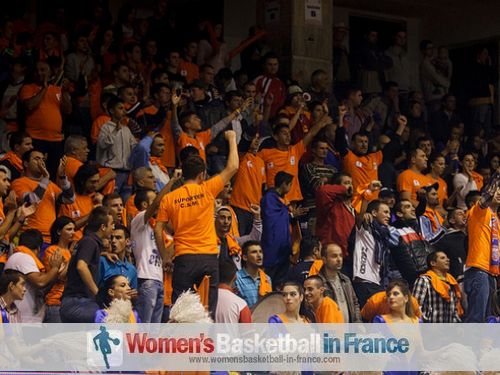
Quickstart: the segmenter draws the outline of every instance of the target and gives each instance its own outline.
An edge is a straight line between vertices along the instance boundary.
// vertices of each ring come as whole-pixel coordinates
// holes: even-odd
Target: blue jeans
[[[164,301],[164,292],[163,283],[157,280],[145,279],[138,279],[138,298],[136,308],[141,319],[142,323],[161,323]]]
[[[87,298],[83,297],[66,297],[62,299],[60,311],[60,315],[62,323],[94,323],[97,310],[99,310],[99,307],[94,299]]]
[[[49,305],[46,307],[45,316],[43,322],[46,323],[62,323],[60,315],[60,305]]]
[[[491,294],[496,290],[495,279],[485,271],[475,268],[471,268],[464,273],[464,290],[467,295],[468,309],[465,319],[465,323],[484,323],[490,314],[490,300]]]

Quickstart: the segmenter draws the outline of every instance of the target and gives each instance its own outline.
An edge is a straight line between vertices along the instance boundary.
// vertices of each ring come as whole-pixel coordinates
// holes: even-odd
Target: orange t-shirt
[[[357,187],[364,184],[368,184],[378,179],[378,166],[382,163],[383,157],[382,151],[379,151],[360,156],[359,156],[350,151],[344,156],[343,161],[344,172],[348,173],[352,178],[353,190],[356,191]]]
[[[62,127],[62,117],[60,109],[62,95],[61,88],[53,85],[49,85],[46,92],[37,108],[32,111],[27,113],[25,121],[26,127],[26,132],[34,139],[54,142],[63,140]],[[41,86],[34,84],[29,84],[23,86],[20,90],[19,95],[20,101],[25,101],[33,97],[42,90]]]
[[[194,80],[199,78],[199,69],[198,65],[194,64],[194,63],[183,60],[181,60],[179,68],[179,73],[186,78],[188,84],[189,84]]]
[[[74,185],[74,178],[79,169],[84,163],[73,157],[67,155],[66,174],[67,176],[72,185],[73,187]]]
[[[439,203],[442,208],[444,204],[444,203],[448,198],[448,193],[447,191],[448,187],[446,182],[440,177],[436,179],[435,179],[429,174],[425,175],[430,179],[432,185],[433,184],[437,182],[439,184],[438,195]]]
[[[334,300],[329,297],[324,297],[323,300],[318,308],[315,312],[316,323],[344,323],[344,319],[342,313],[339,308],[337,304]]]
[[[106,122],[111,121],[111,117],[109,115],[105,114],[101,114],[92,122],[91,131],[91,140],[93,144],[96,144],[100,131],[102,127]]]
[[[64,290],[66,279],[57,279],[57,280],[45,297],[46,305],[60,305],[62,296]],[[60,249],[65,263],[69,263],[71,258],[71,253],[68,249],[60,248],[56,245],[51,245],[45,250],[44,255],[42,261],[48,272],[49,268],[50,270],[49,261],[50,257],[55,253],[58,248]]]
[[[175,234],[174,238],[175,256],[190,254],[218,254],[217,235],[216,235],[214,219],[215,209],[215,198],[224,189],[224,183],[220,175],[216,176],[200,184],[188,183],[168,194],[162,199],[158,213],[157,220],[160,222],[171,222]]]
[[[491,224],[492,216],[495,215],[498,224],[498,216],[489,208],[481,208],[478,201],[470,210],[467,218],[469,245],[466,261],[466,267],[474,267],[490,273],[496,276],[498,272],[492,272],[490,265],[492,244],[491,245],[492,235]]]
[[[49,182],[49,184],[42,199],[39,203],[35,213],[27,218],[26,225],[24,225],[23,230],[30,229],[37,229],[42,233],[45,242],[51,243],[50,228],[56,217],[56,199],[62,191],[56,184]],[[11,188],[15,193],[19,202],[22,202],[24,198],[24,194],[32,192],[37,188],[39,182],[26,177],[22,177],[13,181]]]
[[[135,205],[134,201],[135,199],[136,194],[134,194],[130,196],[126,203],[125,208],[127,215],[131,216],[132,220],[139,212],[139,211]]]
[[[6,216],[5,216],[3,200],[1,198],[0,201],[0,226],[5,220]]]
[[[404,192],[411,192],[411,198],[413,201],[417,201],[417,191],[424,187],[432,184],[432,180],[428,177],[420,173],[416,173],[408,168],[400,174],[397,179],[397,188],[399,193]]]
[[[94,207],[93,200],[92,196],[85,195],[81,195],[75,194],[75,201],[71,204],[62,204],[60,207],[58,216],[67,216],[76,221],[90,214]],[[75,240],[80,240],[83,236],[83,227],[76,231],[75,232]]]
[[[262,197],[262,188],[265,183],[266,185],[266,173],[264,161],[259,157],[248,151],[241,159],[237,175],[236,175],[233,187],[233,192],[230,201],[231,205],[245,210],[250,211],[250,204],[260,205],[260,201]]]
[[[303,140],[292,146],[289,146],[287,151],[281,151],[276,148],[264,149],[259,152],[258,155],[264,162],[266,166],[266,178],[268,187],[274,187],[274,180],[277,173],[283,171],[294,176],[290,192],[285,197],[287,201],[298,201],[303,199],[301,192],[298,176],[300,158],[302,157],[306,150]]]
[[[211,129],[207,129],[207,130],[197,133],[194,138],[189,136],[184,132],[182,132],[178,140],[178,151],[180,152],[184,147],[188,146],[192,146],[198,149],[201,157],[206,162],[206,156],[205,149],[207,145],[211,142]]]

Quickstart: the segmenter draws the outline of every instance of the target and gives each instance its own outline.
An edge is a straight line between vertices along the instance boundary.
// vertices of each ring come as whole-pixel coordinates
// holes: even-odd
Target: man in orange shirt
[[[465,319],[465,323],[483,323],[490,314],[490,296],[496,289],[496,282],[495,277],[499,275],[500,258],[499,241],[499,220],[497,211],[500,206],[500,172],[498,169],[491,177],[490,181],[484,189],[480,199],[470,210],[467,222],[469,243],[466,264],[466,270],[464,276],[464,288],[467,295],[468,309]]]
[[[448,194],[447,183],[441,177],[445,171],[446,165],[445,157],[440,154],[433,154],[429,160],[430,170],[427,175],[433,184],[435,183],[439,184],[438,192],[439,204],[441,208],[446,208],[446,202],[448,199]]]
[[[325,288],[324,283],[322,278],[318,276],[308,276],[304,282],[304,296],[306,301],[312,308],[314,312],[316,320],[316,323],[344,323],[343,315],[335,301],[329,297],[324,297]]]
[[[416,208],[418,204],[417,195],[417,191],[432,183],[429,177],[428,177],[422,173],[427,167],[427,157],[424,151],[419,149],[415,149],[410,152],[408,160],[409,168],[400,174],[397,179],[397,189],[400,194],[400,200],[410,200]]]
[[[74,193],[65,173],[66,167],[66,157],[63,157],[60,161],[56,177],[57,185],[49,181],[50,176],[45,164],[45,159],[44,154],[36,150],[27,151],[23,156],[24,176],[16,180],[12,184],[12,189],[16,194],[18,202],[23,202],[38,206],[34,214],[30,216],[24,224],[23,230],[29,229],[37,229],[42,233],[44,240],[44,244],[42,247],[42,253],[51,241],[50,232],[50,228],[56,217],[56,203],[74,203]]]
[[[37,149],[45,153],[48,153],[47,170],[54,176],[62,156],[62,152],[61,141],[63,140],[62,127],[62,114],[70,114],[72,107],[71,98],[65,84],[61,87],[55,85],[49,82],[50,78],[54,73],[47,62],[38,61],[35,68],[34,83],[24,85],[19,92],[19,98],[26,112],[25,125],[26,123],[26,132],[32,137],[34,145]]]
[[[191,85],[192,81],[199,78],[199,67],[193,61],[196,59],[198,50],[198,45],[197,41],[193,40],[188,40],[184,46],[184,58],[181,60],[179,68],[179,73],[186,78],[187,83]]]
[[[97,186],[99,182],[99,170],[94,166],[87,165],[83,164],[78,170],[74,178],[75,201],[70,204],[62,204],[60,207],[58,216],[66,216],[71,218],[75,223],[75,240],[80,240],[83,236],[83,227],[87,224],[91,211],[96,207],[102,205],[103,196],[97,192]]]
[[[70,135],[65,141],[64,148],[64,152],[67,157],[66,173],[71,183],[74,184],[74,178],[78,170],[83,164],[87,162],[89,151],[87,139],[85,137],[77,135]],[[116,177],[116,173],[112,169],[106,168],[99,168],[98,171],[99,175],[99,179],[96,187],[96,191],[100,191],[104,194],[108,194],[113,192],[115,188],[114,178]]]
[[[11,181],[13,181],[21,176],[23,171],[22,158],[25,152],[29,151],[33,149],[33,143],[31,137],[27,133],[23,132],[15,132],[10,135],[9,144],[10,151],[7,152],[0,160],[0,165],[6,166],[10,172]]]
[[[383,161],[383,155],[389,152],[399,145],[400,141],[400,136],[402,135],[407,124],[407,119],[403,116],[399,116],[398,121],[399,126],[391,140],[383,149],[375,152],[369,152],[369,134],[371,130],[371,124],[361,131],[354,134],[351,141],[352,150],[349,149],[345,136],[346,131],[343,124],[343,119],[346,113],[346,108],[342,105],[339,109],[339,128],[336,135],[336,146],[343,159],[343,171],[352,177],[353,189],[356,196],[359,186],[368,185],[371,181],[378,180],[378,169]]]
[[[275,177],[278,172],[285,172],[293,176],[292,187],[284,198],[290,202],[303,200],[298,177],[299,167],[299,161],[314,138],[322,128],[332,123],[332,119],[326,113],[309,131],[301,141],[294,145],[291,145],[291,135],[290,126],[283,124],[278,124],[273,129],[273,137],[277,145],[273,148],[262,149],[257,155],[265,162],[267,175],[266,178],[269,188],[274,187],[274,183]]]
[[[227,166],[221,173],[204,182],[206,167],[204,161],[199,157],[191,157],[184,161],[182,169],[185,182],[183,186],[166,195],[162,200],[157,217],[158,221],[155,228],[155,238],[161,254],[166,252],[163,232],[169,223],[173,229],[175,253],[169,258],[163,260],[164,264],[171,267],[173,257],[175,264],[172,280],[173,293],[171,302],[175,302],[181,293],[200,283],[206,275],[210,276],[209,305],[209,310],[213,316],[217,307],[218,265],[218,256],[219,252],[214,222],[215,198],[238,170],[238,155],[236,141],[236,135],[234,131],[227,131],[226,136],[230,150]]]
[[[249,150],[241,159],[239,169],[234,181],[233,192],[231,196],[230,203],[233,208],[238,220],[238,228],[241,235],[247,234],[251,232],[253,221],[253,215],[251,211],[251,205],[259,205],[262,197],[262,193],[266,184],[266,175],[264,162],[257,154],[259,143],[259,138],[255,137],[252,142]]]
[[[174,138],[177,144],[178,150],[182,150],[185,146],[194,146],[199,150],[201,158],[206,162],[206,148],[217,135],[229,125],[232,120],[239,116],[244,108],[237,109],[215,124],[212,125],[209,129],[202,131],[203,125],[201,119],[195,112],[191,111],[183,112],[178,120],[177,110],[181,97],[176,94],[172,94],[172,104],[173,104],[171,125]]]

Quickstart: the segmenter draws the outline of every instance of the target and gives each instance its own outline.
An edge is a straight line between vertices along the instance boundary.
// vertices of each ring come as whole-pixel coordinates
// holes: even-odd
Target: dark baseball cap
[[[439,188],[439,184],[440,183],[436,182],[434,184],[426,186],[425,188],[424,186],[424,190],[427,192],[432,191],[430,190],[435,189],[437,191]]]
[[[392,189],[387,187],[383,187],[380,191],[379,194],[379,198],[385,198],[394,197],[396,196],[396,192]]]

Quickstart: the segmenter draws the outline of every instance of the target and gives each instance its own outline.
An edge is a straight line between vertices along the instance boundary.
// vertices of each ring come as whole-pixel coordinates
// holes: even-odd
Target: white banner
[[[18,324],[0,324],[0,371],[80,371],[192,371],[449,371],[500,371],[500,325],[492,324],[287,324],[130,324],[115,325],[93,324],[48,324],[40,325]]]

